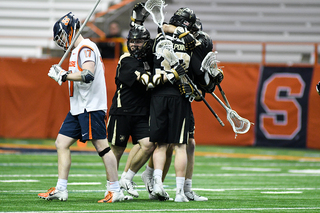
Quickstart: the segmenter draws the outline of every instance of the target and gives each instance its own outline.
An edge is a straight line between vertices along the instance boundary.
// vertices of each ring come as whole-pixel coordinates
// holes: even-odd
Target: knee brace
[[[111,149],[112,148],[108,147],[106,148],[100,152],[98,153],[100,157],[102,157],[110,151]]]

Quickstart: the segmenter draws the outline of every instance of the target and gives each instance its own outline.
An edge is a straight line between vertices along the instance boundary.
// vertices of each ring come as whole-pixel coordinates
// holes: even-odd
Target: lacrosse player
[[[136,173],[147,161],[151,155],[155,147],[149,140],[149,119],[150,97],[149,91],[146,91],[145,81],[148,81],[149,74],[152,68],[153,55],[151,51],[152,50],[153,40],[151,40],[149,31],[143,26],[136,25],[130,29],[127,38],[127,45],[129,52],[122,55],[118,63],[115,81],[117,86],[117,89],[113,98],[109,114],[108,125],[108,139],[111,144],[111,149],[115,152],[118,164],[127,144],[128,140],[131,135],[133,144],[139,144],[140,148],[131,160],[131,164],[129,170],[124,174],[120,180],[120,186],[126,190],[131,195],[135,197],[140,196],[134,188],[132,184],[132,179]]]
[[[175,34],[175,37],[178,37],[184,34],[188,36],[183,36],[184,41],[187,48],[192,50],[193,54],[191,58],[190,67],[193,71],[195,81],[201,90],[204,95],[206,91],[207,92],[213,92],[216,84],[221,82],[223,78],[223,73],[219,72],[215,78],[208,74],[208,73],[201,69],[201,63],[203,59],[207,53],[212,51],[213,47],[212,41],[209,35],[202,31],[202,24],[198,18],[196,22],[192,27],[190,31],[193,36],[189,35],[187,30],[181,27],[177,27],[173,25],[164,24],[163,27],[165,32],[170,32]],[[187,169],[185,178],[184,191],[187,198],[191,201],[207,201],[208,198],[199,195],[195,193],[192,189],[192,177],[194,165],[194,153],[195,149],[194,130],[195,129],[194,122],[194,118],[191,110],[191,121],[189,133],[189,139],[187,147]],[[149,192],[152,191],[153,187],[152,175],[154,170],[153,161],[150,160],[148,166],[147,164],[146,169],[142,174],[142,178],[149,193],[149,198],[154,200],[153,194]],[[166,165],[165,171],[167,171],[170,164],[170,153],[166,156],[168,157]],[[162,179],[164,180],[164,176]]]
[[[193,91],[192,87],[187,81],[183,81],[181,76],[185,75],[188,68],[191,56],[191,50],[186,48],[184,42],[179,38],[173,38],[173,33],[169,33],[165,35],[159,34],[155,41],[155,47],[163,40],[168,39],[173,43],[175,54],[179,55],[182,63],[178,63],[171,67],[169,62],[160,57],[155,56],[154,65],[154,75],[165,75],[168,81],[164,82],[153,89],[151,97],[150,114],[150,141],[156,142],[156,148],[153,154],[154,172],[153,176],[154,180],[153,188],[153,192],[156,196],[161,197],[170,198],[163,188],[162,181],[163,171],[166,161],[166,151],[169,146],[173,145],[176,154],[175,155],[176,187],[177,187],[175,201],[178,202],[187,202],[189,201],[184,194],[184,189],[185,175],[187,163],[186,145],[188,141],[188,133],[190,122],[191,105],[188,98],[184,97],[192,95]],[[180,26],[182,25],[189,29],[195,23],[196,17],[193,11],[188,8],[180,8],[171,18],[169,24]],[[158,50],[155,48],[154,51]]]
[[[107,98],[104,72],[104,68],[98,48],[93,42],[79,35],[72,48],[69,63],[69,67],[68,71],[63,70],[59,65],[53,65],[50,69],[48,75],[60,85],[64,82],[68,81],[70,98],[70,111],[67,115],[61,127],[55,142],[58,156],[58,180],[56,186],[51,188],[45,193],[39,193],[38,197],[48,200],[58,199],[65,202],[68,198],[67,184],[71,163],[71,159],[70,146],[79,139],[82,143],[91,140],[99,155],[102,159],[105,166],[107,176],[110,181],[110,190],[104,199],[97,201],[101,203],[105,202],[110,203],[124,200],[125,198],[119,186],[116,159],[108,144],[106,136],[105,116],[107,109]],[[54,25],[53,30],[55,43],[64,50],[66,51],[80,28],[80,21],[70,12],[58,20]]]

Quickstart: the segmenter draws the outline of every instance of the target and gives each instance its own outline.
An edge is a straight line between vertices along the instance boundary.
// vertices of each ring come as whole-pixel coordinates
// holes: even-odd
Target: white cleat
[[[153,191],[152,195],[153,195],[157,196],[160,201],[170,200],[169,199],[169,195],[163,188],[163,186],[161,180],[154,179]]]
[[[153,176],[148,176],[146,172],[144,171],[141,176],[142,179],[149,194],[149,199],[155,200],[153,198],[156,196],[152,195],[153,189]],[[156,197],[155,199],[157,199]]]
[[[122,191],[117,192],[113,192],[109,191],[107,195],[106,195],[104,199],[98,201],[98,203],[108,203],[119,202],[125,200],[125,197]]]
[[[58,190],[54,187],[50,188],[46,193],[40,193],[39,192],[38,197],[46,200],[52,200],[57,199],[61,201],[66,201],[68,198],[68,192],[65,188],[65,190]]]
[[[134,189],[132,182],[133,184],[133,182],[127,179],[123,178],[121,178],[119,182],[121,188],[125,189],[128,193],[134,197],[138,198],[139,196],[138,192]]]
[[[178,202],[189,202],[188,198],[186,197],[182,189],[178,189],[180,190],[177,190],[175,200],[173,201]]]
[[[193,191],[189,191],[191,192],[186,192],[184,193],[186,197],[187,197],[189,201],[208,201],[208,198],[206,197],[201,196],[197,194]]]

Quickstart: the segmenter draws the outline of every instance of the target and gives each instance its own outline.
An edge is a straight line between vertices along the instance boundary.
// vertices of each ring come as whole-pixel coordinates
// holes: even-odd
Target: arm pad
[[[94,79],[94,75],[90,70],[86,69],[84,69],[81,73],[81,77],[83,82],[88,83],[92,82]]]

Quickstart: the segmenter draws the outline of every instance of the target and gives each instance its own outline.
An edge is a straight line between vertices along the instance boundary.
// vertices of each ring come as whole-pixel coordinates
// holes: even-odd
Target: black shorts
[[[181,96],[154,96],[151,98],[150,113],[150,141],[153,142],[165,143],[172,144],[170,143],[178,144],[187,144],[189,136],[190,117],[191,109],[191,105],[189,101]]]
[[[133,144],[137,144],[139,140],[144,138],[149,137],[149,116],[140,116],[118,115],[110,115],[108,121],[107,127],[108,137],[108,141],[113,145],[122,147],[126,147],[129,137],[131,136]]]

